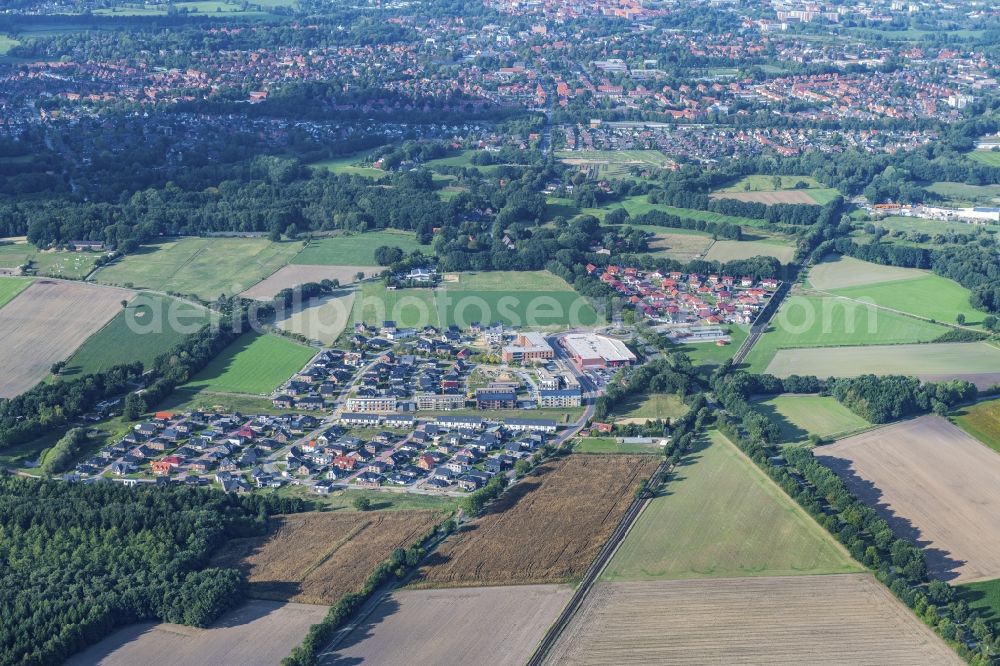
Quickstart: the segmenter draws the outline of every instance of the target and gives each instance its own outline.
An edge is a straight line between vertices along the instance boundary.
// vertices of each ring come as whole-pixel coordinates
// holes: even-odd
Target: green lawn
[[[943,322],[954,324],[958,314],[965,315],[967,325],[978,325],[986,314],[973,308],[970,302],[970,290],[949,279],[934,275],[927,275],[916,279],[911,279],[833,290],[832,293],[854,299],[868,299],[876,305]]]
[[[947,233],[973,233],[980,230],[995,232],[996,227],[976,227],[963,222],[935,220],[898,216],[889,216],[872,222],[875,226],[893,231],[916,232],[931,235]]]
[[[968,158],[985,165],[995,167],[1000,167],[1000,151],[984,150],[980,151],[974,151],[968,154]]]
[[[133,300],[127,308],[118,314],[100,330],[88,339],[70,358],[62,375],[67,376],[100,372],[120,363],[142,362],[148,370],[157,356],[166,352],[210,321],[210,311],[172,298],[151,294],[141,294]]]
[[[957,585],[955,589],[958,593],[958,597],[966,602],[972,610],[977,611],[990,623],[995,631],[1000,628],[1000,579]]]
[[[351,315],[350,324],[361,322],[379,326],[387,320],[395,321],[397,326],[420,328],[428,325],[438,327],[440,322],[436,292],[430,289],[404,289],[388,290],[382,280],[363,282],[356,294]]]
[[[96,282],[183,294],[192,294],[206,300],[214,300],[221,294],[229,295],[238,294],[289,263],[302,247],[302,243],[297,241],[275,243],[263,238],[188,238],[166,241],[144,246],[137,254],[129,255],[98,271],[95,276]]]
[[[853,572],[862,570],[838,544],[775,484],[718,432],[713,431],[706,437],[702,447],[681,464],[667,484],[665,492],[650,502],[602,574],[602,579],[608,581],[677,579],[744,576],[816,574]]]
[[[281,337],[250,332],[243,335],[227,347],[203,370],[188,383],[185,388],[224,393],[253,394],[268,394],[303,367],[314,354],[314,350]]]
[[[32,279],[13,277],[0,277],[0,309],[4,306],[31,284]]]
[[[1000,399],[977,403],[972,406],[961,409],[949,417],[953,422],[965,431],[992,449],[1000,453]]]
[[[577,208],[571,198],[547,197],[548,211],[548,218],[551,219],[558,215],[569,218],[579,214],[589,214],[603,220],[604,216],[610,211],[617,208],[623,208],[633,217],[653,210],[657,210],[686,219],[701,220],[712,222],[725,222],[745,226],[758,226],[764,224],[763,220],[739,216],[732,216],[708,211],[675,207],[662,204],[649,203],[647,195],[635,195],[626,198],[619,202],[610,203],[598,208]]]
[[[659,454],[663,450],[657,446],[638,444],[618,444],[614,438],[590,437],[582,437],[574,440],[573,453],[594,454]]]
[[[715,191],[722,192],[739,192],[776,191],[796,189],[824,189],[823,185],[810,176],[781,175],[777,176],[758,174],[746,176],[731,184]],[[804,183],[806,188],[796,188],[797,183]],[[780,180],[776,187],[775,178]]]
[[[982,205],[994,205],[1000,197],[1000,185],[971,185],[963,183],[942,181],[932,183],[924,188],[946,199],[950,204],[959,206]],[[1000,166],[1000,160],[997,165]]]
[[[615,408],[615,414],[618,418],[631,419],[657,419],[662,420],[681,417],[690,410],[680,397],[674,394],[654,394],[631,396],[629,400]]]
[[[463,272],[458,275],[458,282],[449,282],[445,285],[449,290],[474,291],[560,291],[573,292],[573,288],[564,280],[550,272],[543,271],[505,271]]]
[[[308,166],[319,169],[324,169],[333,173],[340,174],[344,174],[357,175],[375,179],[380,179],[388,175],[385,171],[366,166],[362,166],[360,162],[370,151],[362,151],[351,155],[322,161],[311,164]]]
[[[754,409],[766,416],[779,426],[784,442],[795,442],[805,440],[811,433],[825,438],[840,436],[868,427],[868,422],[845,407],[832,397],[815,395],[782,395],[754,401]]]
[[[710,372],[713,368],[721,365],[735,354],[748,336],[748,327],[740,325],[730,325],[729,329],[731,340],[729,344],[721,347],[713,343],[683,344],[675,349],[687,354],[698,369],[703,372]]]
[[[397,247],[406,252],[411,252],[420,248],[425,254],[434,254],[431,246],[421,246],[417,241],[414,233],[401,231],[378,231],[354,235],[330,237],[312,240],[300,253],[290,261],[294,264],[318,265],[377,266],[374,255],[376,249],[381,246]]]
[[[5,34],[0,34],[0,56],[5,55],[14,47],[20,44],[19,41]]]
[[[788,297],[772,320],[767,332],[759,339],[747,359],[753,372],[763,372],[778,349],[817,347],[897,344],[933,341],[948,331],[946,327],[867,305],[833,297],[797,296]]]

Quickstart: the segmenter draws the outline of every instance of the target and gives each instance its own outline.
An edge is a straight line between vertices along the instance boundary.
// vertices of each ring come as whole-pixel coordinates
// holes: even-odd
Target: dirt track
[[[838,473],[849,487],[888,520],[896,533],[925,547],[929,571],[933,575],[953,583],[1000,577],[1000,456],[943,418],[936,416],[925,416],[842,440],[832,445],[814,449],[818,459]]]
[[[481,664],[519,666],[529,658],[534,647],[571,595],[572,587],[559,585],[540,585],[433,590],[399,590],[385,601],[345,639],[325,663],[341,664],[370,663],[384,666],[422,664]]]
[[[715,665],[720,664],[827,664],[936,665],[964,663],[885,588],[867,574],[838,575],[614,583],[599,583],[545,661],[549,664],[598,665],[641,664]]]
[[[133,292],[123,289],[95,286],[78,282],[45,280],[40,278],[0,310],[0,366],[4,369],[0,378],[0,398],[13,397],[31,388],[47,376],[52,363],[66,360],[88,338],[97,331],[121,309],[120,300],[132,298]]]
[[[202,629],[170,624],[141,623],[120,629],[104,640],[69,659],[67,664],[74,666],[90,666],[98,663],[104,666],[186,666],[192,664],[238,664],[242,666],[273,666],[289,655],[292,649],[302,641],[311,625],[320,621],[329,609],[325,606],[313,606],[292,603],[288,604],[266,601],[252,601],[226,615],[211,628]]]

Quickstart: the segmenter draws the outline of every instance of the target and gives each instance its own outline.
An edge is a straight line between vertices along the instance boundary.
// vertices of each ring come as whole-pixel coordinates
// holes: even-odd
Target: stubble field
[[[840,475],[850,489],[887,519],[896,533],[924,547],[929,570],[932,575],[948,581],[967,582],[1000,577],[1000,456],[943,418],[930,415],[867,432],[814,450],[817,459]]]
[[[572,455],[558,461],[544,464],[510,490],[483,516],[474,520],[442,545],[419,571],[416,585],[420,587],[448,587],[572,582],[583,575],[632,502],[635,488],[650,477],[660,461],[654,456],[630,456]]]
[[[546,659],[546,664],[602,665],[635,664],[674,664],[687,666],[727,664],[887,664],[921,666],[964,663],[884,587],[868,574],[614,583],[598,583]]]
[[[232,540],[226,544],[215,560],[217,566],[235,566],[247,571],[250,583],[250,594],[255,598],[313,604],[334,604],[343,594],[358,590],[375,566],[388,557],[393,549],[410,545],[423,536],[442,519],[442,513],[433,511],[398,511],[390,512],[303,513],[276,517],[270,533],[266,536]]]
[[[529,659],[535,646],[572,595],[572,588],[564,585],[519,585],[515,586],[429,590],[403,590],[395,592],[349,634],[330,656],[329,662],[339,664],[367,663],[376,664],[480,664],[520,666]]]
[[[377,273],[377,269],[364,266],[333,266],[294,264],[284,267],[239,295],[244,297],[264,301],[269,301],[279,292],[287,288],[292,288],[308,282],[318,283],[325,279],[332,280],[338,280],[341,285],[345,285],[355,282],[357,273],[362,272],[367,277]]]
[[[0,381],[0,397],[13,397],[29,389],[47,376],[52,363],[66,360],[83,342],[98,330],[121,309],[120,300],[131,298],[132,292],[119,289],[97,287],[80,283],[37,280],[5,306],[0,321],[0,366],[4,369]]]

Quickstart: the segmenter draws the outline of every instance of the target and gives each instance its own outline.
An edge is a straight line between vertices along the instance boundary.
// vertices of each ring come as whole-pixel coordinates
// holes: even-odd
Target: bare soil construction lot
[[[343,266],[297,265],[292,264],[283,267],[270,276],[243,292],[242,297],[265,301],[271,300],[281,290],[310,282],[318,283],[325,279],[338,280],[342,286],[354,282],[358,272],[363,272],[367,277],[376,274],[380,269],[371,267],[359,266]]]
[[[530,476],[517,484],[485,515],[473,521],[443,544],[420,571],[416,585],[422,587],[446,587],[567,582],[581,577],[611,534],[632,501],[635,488],[650,477],[659,462],[656,456],[598,455],[572,455],[558,461],[542,465]]]
[[[1000,577],[1000,456],[945,419],[937,416],[924,416],[842,440],[832,445],[815,448],[816,458],[839,474],[851,490],[888,520],[896,533],[924,547],[929,570],[933,576],[959,583]]]
[[[234,540],[228,543],[215,561],[216,565],[242,567],[248,572],[251,596],[262,599],[331,605],[345,593],[359,589],[374,567],[388,556],[394,548],[408,546],[429,531],[444,516],[435,511],[399,511],[387,512],[303,513],[277,517],[269,536]]]
[[[550,653],[546,663],[599,665],[640,664],[716,665],[721,664],[853,664],[936,665],[964,663],[885,588],[867,574],[615,583],[598,583]]]
[[[537,644],[572,595],[572,588],[564,585],[537,585],[436,590],[405,590],[395,592],[349,634],[324,663],[331,664],[355,664],[363,662],[385,666],[421,664],[451,665],[480,664],[519,666],[528,660]]]
[[[52,363],[68,359],[79,346],[121,310],[120,300],[132,298],[133,292],[122,289],[95,286],[76,282],[64,282],[40,279],[33,283],[5,306],[0,321],[0,366],[3,370],[0,380],[0,398],[13,397],[31,388],[47,376]]]
[[[211,628],[201,629],[171,624],[142,623],[125,627],[93,646],[69,659],[67,663],[76,666],[100,664],[107,666],[187,666],[191,664],[238,664],[242,666],[272,666],[280,662],[302,641],[311,625],[320,622],[327,612],[328,607],[266,601],[252,601],[226,615]]]

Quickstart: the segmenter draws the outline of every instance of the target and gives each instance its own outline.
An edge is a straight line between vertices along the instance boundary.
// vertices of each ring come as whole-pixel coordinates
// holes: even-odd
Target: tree
[[[59,361],[51,365],[50,370],[51,374],[55,375],[59,375],[66,365],[66,361]]]
[[[125,399],[123,409],[123,420],[132,421],[139,419],[148,407],[140,394],[132,392]]]
[[[966,322],[966,318],[964,314],[960,313],[956,316],[956,322],[960,325],[965,325]]]
[[[121,307],[124,309],[126,309],[128,305],[128,301],[126,299],[122,299],[120,302]]]
[[[352,504],[356,510],[361,511],[367,511],[371,509],[372,504],[371,500],[367,497],[363,496],[359,496],[354,499]]]
[[[982,324],[987,330],[994,331],[997,329],[998,320],[997,316],[989,315],[983,318]]]
[[[361,281],[364,279],[365,275],[363,271],[358,271],[355,275],[355,280],[357,281]]]

